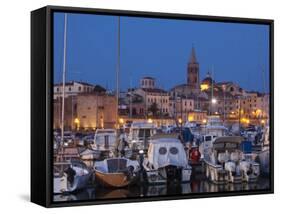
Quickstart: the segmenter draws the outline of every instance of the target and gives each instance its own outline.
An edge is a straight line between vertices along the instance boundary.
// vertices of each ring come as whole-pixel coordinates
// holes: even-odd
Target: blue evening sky
[[[190,56],[192,45],[195,47],[197,59],[200,65],[200,79],[204,78],[208,70],[213,68],[215,81],[233,81],[248,90],[268,91],[269,83],[269,25],[227,23],[199,21],[128,17],[121,17],[121,50],[121,61],[120,84],[122,91],[131,86],[139,86],[139,79],[144,76],[151,76],[156,78],[158,87],[169,89],[175,85],[186,82],[186,76],[187,64]],[[95,84],[99,84],[108,89],[114,90],[116,86],[117,40],[118,17],[110,16],[83,14],[68,14],[66,80],[70,81],[74,80],[83,81]],[[54,13],[54,82],[61,82],[62,78],[63,45],[64,13]],[[261,73],[264,67],[265,74]]]

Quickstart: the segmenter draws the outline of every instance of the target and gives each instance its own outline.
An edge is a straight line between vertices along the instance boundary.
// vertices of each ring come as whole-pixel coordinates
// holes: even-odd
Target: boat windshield
[[[149,129],[140,129],[139,132],[138,137],[141,138],[147,138],[151,137],[151,130]]]
[[[102,135],[100,136],[96,136],[96,144],[102,144],[106,143],[111,144],[109,145],[115,144],[116,140],[116,137],[111,135]]]

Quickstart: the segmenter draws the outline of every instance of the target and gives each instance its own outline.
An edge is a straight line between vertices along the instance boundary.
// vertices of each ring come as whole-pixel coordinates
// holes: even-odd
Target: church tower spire
[[[199,89],[199,64],[197,60],[194,46],[192,46],[191,54],[189,60],[187,68],[187,85],[188,85],[195,89]]]

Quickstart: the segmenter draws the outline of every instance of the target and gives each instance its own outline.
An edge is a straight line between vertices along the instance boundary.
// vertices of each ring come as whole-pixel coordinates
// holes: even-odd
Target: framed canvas
[[[145,12],[81,8],[48,6],[31,12],[31,201],[46,207],[132,202],[273,193],[273,157],[274,153],[273,136],[273,20]]]

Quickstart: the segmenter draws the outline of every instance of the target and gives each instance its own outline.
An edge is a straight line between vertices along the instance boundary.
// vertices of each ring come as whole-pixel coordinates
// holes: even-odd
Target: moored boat
[[[264,174],[268,175],[270,172],[270,137],[269,126],[268,126],[263,130],[262,141],[262,148],[260,152],[258,154],[258,158],[261,168],[261,173]]]
[[[204,157],[204,161],[206,169],[206,177],[213,182],[218,184],[231,183],[239,183],[243,181],[247,182],[256,181],[260,173],[260,165],[252,159],[252,154],[248,154],[242,150],[242,143],[244,139],[239,136],[227,136],[217,138],[213,143],[213,147],[209,150],[209,154]]]
[[[129,147],[134,151],[145,150],[145,152],[148,148],[150,140],[151,137],[156,134],[156,128],[154,124],[153,123],[145,122],[133,122],[131,125],[129,134],[128,139]]]
[[[98,181],[102,184],[107,186],[120,188],[123,187],[127,186],[131,184],[135,181],[139,174],[140,168],[138,161],[131,160],[126,158],[109,158],[102,161],[96,161],[94,166],[95,176]]]
[[[117,142],[117,134],[115,129],[97,129],[94,138],[94,142],[91,146],[94,151],[100,152],[101,156],[108,156],[116,150]]]
[[[192,170],[191,166],[189,166],[185,150],[183,145],[179,139],[172,136],[171,137],[165,136],[160,136],[159,139],[156,135],[151,141],[148,149],[147,158],[144,158],[143,167],[146,173],[148,182],[152,184],[158,183],[179,182],[186,182],[190,181],[191,172]]]
[[[88,169],[86,165],[81,161],[73,160],[74,161],[59,163],[55,163],[54,166],[54,172],[53,178],[54,176],[54,181],[53,192],[56,194],[66,193],[75,191],[80,190],[86,187],[89,181],[92,174],[92,171]]]

